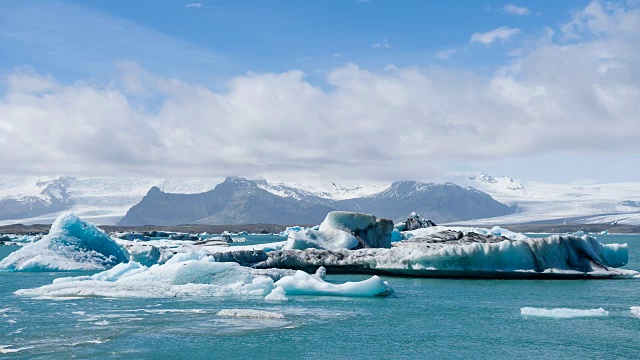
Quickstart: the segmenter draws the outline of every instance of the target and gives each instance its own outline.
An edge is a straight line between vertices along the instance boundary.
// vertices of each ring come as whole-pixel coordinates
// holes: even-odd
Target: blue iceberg
[[[129,261],[126,252],[104,231],[92,224],[82,220],[72,213],[66,213],[59,216],[53,224],[48,235],[44,236],[41,240],[31,243],[12,253],[0,262],[0,270],[9,271],[63,271],[86,270],[104,270],[117,264]]]

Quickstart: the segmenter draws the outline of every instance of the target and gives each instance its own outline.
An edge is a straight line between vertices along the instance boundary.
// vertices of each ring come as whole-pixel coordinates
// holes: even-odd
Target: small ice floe
[[[217,314],[218,316],[231,317],[253,318],[268,319],[283,319],[284,315],[281,313],[259,310],[251,309],[221,309]]]
[[[100,340],[96,339],[94,340],[90,340],[74,342],[69,344],[67,344],[67,346],[71,346],[88,345],[101,344],[105,342],[107,340]]]
[[[280,286],[278,286],[272,290],[266,297],[265,295],[265,300],[270,301],[278,302],[279,301],[286,301],[290,300],[286,297],[286,293],[285,290]]]
[[[33,348],[33,346],[30,346],[18,348],[14,348],[13,345],[0,345],[0,354],[4,354],[15,353],[25,350]]]
[[[610,313],[602,308],[594,309],[582,309],[560,308],[547,309],[545,308],[523,307],[521,310],[521,315],[528,316],[544,317],[555,318],[568,318],[591,317],[597,317],[608,316]]]

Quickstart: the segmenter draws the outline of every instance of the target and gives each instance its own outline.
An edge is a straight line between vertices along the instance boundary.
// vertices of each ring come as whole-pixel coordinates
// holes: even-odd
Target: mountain
[[[339,202],[339,207],[344,210],[361,211],[396,220],[405,219],[413,211],[439,223],[500,216],[515,213],[516,207],[510,207],[495,200],[487,194],[473,188],[464,188],[452,183],[438,184],[409,181],[395,182],[387,189],[377,194],[361,198],[356,198]]]
[[[640,183],[591,184],[587,185],[553,184],[480,174],[458,174],[447,179],[453,184],[432,184],[416,182],[401,182],[369,185],[361,184],[351,186],[329,182],[320,185],[305,184],[272,183],[265,180],[246,180],[254,191],[237,191],[216,211],[206,208],[196,211],[197,206],[185,207],[179,222],[223,223],[235,219],[251,222],[271,222],[278,214],[296,214],[296,223],[318,223],[312,215],[315,208],[362,211],[368,208],[372,212],[395,220],[413,211],[439,222],[452,222],[485,226],[535,222],[576,224],[583,223],[610,223],[617,221],[621,224],[640,225]],[[143,200],[154,186],[149,198],[158,197],[157,190],[173,200],[173,195],[199,194],[188,199],[196,205],[201,194],[209,192],[224,179],[213,178],[167,179],[156,178],[74,177],[45,178],[1,176],[0,181],[0,224],[18,224],[51,223],[63,211],[71,211],[96,224],[111,225],[123,218],[129,209]],[[145,206],[137,206],[142,212],[129,214],[127,221],[144,214],[153,214],[153,210]],[[482,193],[489,195],[493,200],[511,207],[505,214],[503,205],[489,200]],[[163,220],[162,218],[148,217],[140,222]],[[288,215],[284,215],[276,222],[287,222]]]
[[[19,223],[28,224],[41,223],[52,223],[62,211],[72,211],[78,216],[100,225],[112,225],[122,218],[129,208],[137,203],[144,197],[151,187],[155,186],[164,191],[183,193],[200,193],[211,189],[221,180],[210,178],[176,179],[144,178],[91,177],[78,178],[72,177],[43,178],[33,177],[8,177],[0,177],[0,225]]]
[[[249,180],[241,178],[228,178],[210,191],[198,194],[174,194],[166,193],[154,188],[119,221],[118,225],[169,225],[195,223],[214,225],[223,224],[262,223],[287,224],[316,224],[321,222],[328,211],[336,210],[357,211],[370,213],[396,220],[406,218],[411,212],[416,211],[436,221],[448,221],[465,220],[480,217],[506,215],[516,210],[494,200],[490,196],[474,189],[466,189],[451,183],[443,184],[430,184],[412,181],[399,182],[377,188],[385,190],[365,197],[351,197],[344,189],[336,195],[323,197],[312,191],[282,184],[272,185],[263,180]],[[358,186],[351,194],[359,194],[370,191]]]
[[[286,189],[288,196],[280,196],[263,189],[265,181],[252,181],[242,178],[230,177],[207,192],[196,194],[177,194],[165,193],[156,187],[152,188],[140,202],[131,208],[123,218],[119,221],[117,225],[148,225],[206,224],[210,225],[263,223],[278,224],[313,224],[321,222],[329,211],[334,210],[326,201],[311,194],[300,194],[294,189]]]
[[[0,220],[34,217],[44,214],[61,211],[68,209],[70,205],[69,197],[64,180],[62,178],[58,180],[44,181],[36,181],[35,188],[36,193],[32,195],[10,195],[0,198]]]

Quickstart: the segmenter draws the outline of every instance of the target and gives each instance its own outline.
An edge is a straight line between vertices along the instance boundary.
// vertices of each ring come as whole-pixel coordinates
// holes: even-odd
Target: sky
[[[231,0],[187,1],[54,1],[7,0],[0,2],[0,157],[5,175],[31,175],[201,177],[246,176],[298,182],[336,180],[355,182],[446,179],[453,172],[480,172],[529,180],[569,183],[640,181],[640,1],[519,1],[515,2],[350,0],[266,1]]]

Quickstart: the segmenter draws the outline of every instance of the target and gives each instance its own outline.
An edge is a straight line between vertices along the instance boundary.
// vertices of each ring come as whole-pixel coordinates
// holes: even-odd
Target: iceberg
[[[287,295],[313,295],[336,296],[366,297],[379,296],[385,296],[393,293],[392,288],[377,276],[373,276],[369,279],[358,282],[348,282],[341,284],[334,284],[323,281],[320,277],[312,275],[302,271],[298,271],[292,276],[286,276],[276,282],[275,285],[281,287]]]
[[[521,310],[521,314],[525,316],[545,317],[556,318],[567,318],[590,317],[597,317],[608,316],[610,313],[602,308],[594,309],[580,309],[562,308],[558,308],[548,309],[544,308],[522,307]]]
[[[627,244],[603,244],[589,236],[580,237],[568,235],[531,239],[517,236],[516,240],[501,236],[485,235],[469,232],[465,234],[459,231],[445,230],[393,243],[393,247],[389,249],[326,250],[316,249],[274,251],[267,253],[267,259],[254,266],[262,268],[278,268],[310,271],[321,266],[334,273],[356,273],[386,275],[398,275],[422,277],[503,278],[579,278],[632,277],[639,272],[617,268],[626,265],[628,258]]]
[[[14,292],[18,295],[37,297],[96,297],[141,298],[198,297],[217,296],[263,296],[266,300],[285,301],[288,295],[308,295],[371,296],[384,294],[389,288],[377,277],[362,281],[343,284],[330,284],[321,279],[322,271],[315,275],[307,275],[313,279],[306,278],[301,274],[289,270],[273,269],[255,269],[243,266],[233,262],[217,262],[215,256],[206,255],[204,251],[199,252],[178,254],[164,263],[148,267],[135,262],[121,263],[108,270],[89,276],[70,277],[55,279],[52,284],[32,289],[22,289]]]
[[[128,261],[127,255],[123,250],[107,233],[90,223],[80,219],[72,213],[66,213],[59,216],[52,225],[49,234],[38,241],[31,243],[12,253],[0,262],[0,270],[17,271],[60,271],[83,270],[103,270],[119,263]]]
[[[312,248],[319,249],[325,249],[329,250],[334,249],[352,249],[358,247],[360,244],[358,240],[352,235],[345,231],[332,229],[328,229],[324,231],[308,229],[303,231],[289,233],[287,241],[283,249],[290,250],[296,249],[301,250]]]
[[[280,286],[276,286],[265,298],[265,300],[270,301],[276,302],[281,301],[286,301],[290,300],[286,297],[286,293],[285,290]]]
[[[162,254],[160,250],[156,246],[144,244],[135,243],[126,249],[129,254],[129,261],[139,263],[146,266],[151,266],[160,262],[161,262]]]
[[[372,215],[340,211],[334,211],[328,213],[324,221],[317,228],[287,228],[288,237],[287,242],[283,249],[288,250],[321,249],[330,250],[343,249],[391,247],[393,224],[390,220],[378,219]],[[399,233],[394,236],[398,237]]]
[[[325,219],[319,226],[319,231],[338,230],[348,232],[357,238],[362,247],[379,248],[391,248],[391,234],[394,228],[393,221],[386,219],[379,219],[372,215],[367,214],[342,211],[333,211],[328,213]]]
[[[510,231],[510,230],[495,226],[490,229],[475,227],[456,227],[436,226],[438,225],[430,227],[417,229],[415,230],[402,232],[402,234],[405,239],[409,239],[413,237],[419,237],[419,238],[432,236],[447,231],[456,231],[465,234],[473,233],[482,235],[507,238],[513,240],[525,240],[530,238],[523,234]]]
[[[265,319],[283,319],[284,315],[281,313],[266,311],[262,310],[246,309],[223,309],[216,313],[217,316],[232,317],[252,318]]]
[[[318,230],[318,226],[313,227],[309,228],[310,227],[296,226],[291,226],[293,227],[288,227],[283,231],[279,233],[280,238],[281,237],[287,237],[293,232],[297,232],[304,231],[312,229],[314,230]]]
[[[437,226],[434,222],[428,219],[420,219],[420,216],[415,213],[417,212],[412,212],[409,217],[405,221],[395,224],[394,227],[397,231],[410,231],[422,228],[426,228],[430,227]]]

